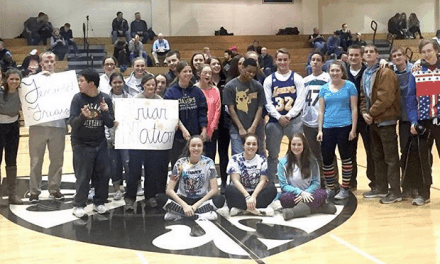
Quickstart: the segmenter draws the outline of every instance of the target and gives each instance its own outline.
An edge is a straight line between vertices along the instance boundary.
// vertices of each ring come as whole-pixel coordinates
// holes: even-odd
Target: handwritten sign
[[[173,144],[175,129],[178,123],[178,101],[174,100],[142,99],[134,98],[128,99],[115,99],[115,120],[119,122],[115,135],[115,149],[133,149],[156,150],[162,150],[171,149]]]
[[[79,92],[77,77],[75,71],[66,71],[68,72],[54,73],[48,76],[41,74],[31,76],[22,80],[21,87],[19,90],[20,97],[25,124],[28,127],[36,124],[68,118],[70,113],[70,107],[73,96]]]

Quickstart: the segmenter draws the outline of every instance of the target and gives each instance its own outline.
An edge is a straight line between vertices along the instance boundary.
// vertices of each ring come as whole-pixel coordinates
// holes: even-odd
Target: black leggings
[[[246,200],[242,193],[233,185],[228,185],[225,191],[225,195],[228,207],[230,208],[235,207],[246,211],[247,207]],[[272,184],[268,184],[270,185],[265,186],[258,195],[256,201],[256,208],[266,208],[274,199],[276,197],[277,191],[276,187]],[[250,195],[254,192],[249,192]]]
[[[157,193],[156,200],[157,202],[159,207],[163,207],[168,200],[169,199],[173,200],[172,198],[167,195],[163,193],[159,193],[158,195]],[[225,199],[223,196],[219,195],[216,195],[211,198],[211,199],[213,203],[218,209],[223,207],[224,205]],[[194,204],[201,199],[203,198],[196,198],[198,199],[189,198],[179,195],[179,197],[189,205],[193,205]]]

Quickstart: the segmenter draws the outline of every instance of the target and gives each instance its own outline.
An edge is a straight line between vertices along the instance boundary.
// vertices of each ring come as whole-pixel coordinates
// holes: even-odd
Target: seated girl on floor
[[[244,140],[244,152],[232,156],[228,162],[227,172],[230,176],[232,184],[226,187],[225,194],[227,204],[230,210],[230,215],[233,216],[242,213],[249,213],[255,215],[266,215],[270,216],[274,214],[273,208],[267,206],[275,199],[277,191],[274,185],[269,183],[267,175],[267,161],[265,157],[257,154],[258,146],[257,137],[254,135],[247,135]]]
[[[198,219],[217,220],[216,210],[224,205],[224,197],[218,194],[217,173],[213,160],[207,157],[202,155],[203,151],[203,140],[198,136],[192,136],[185,146],[182,156],[177,161],[173,168],[167,187],[166,192],[168,199],[163,207],[167,212],[164,218],[166,220],[178,220],[184,217]],[[177,185],[177,193],[175,190]]]
[[[282,193],[279,199],[283,208],[283,217],[286,221],[294,218],[303,217],[315,213],[320,213],[333,214],[337,211],[335,205],[326,201],[327,195],[326,191],[320,188],[320,172],[319,165],[317,161],[310,152],[309,146],[305,136],[301,133],[295,133],[289,141],[289,148],[286,154],[280,161],[278,165],[278,177]]]

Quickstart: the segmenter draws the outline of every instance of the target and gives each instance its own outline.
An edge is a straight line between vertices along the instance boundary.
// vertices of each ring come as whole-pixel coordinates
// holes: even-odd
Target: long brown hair
[[[12,68],[14,69],[8,69],[10,70],[6,71],[5,76],[3,80],[4,94],[4,98],[6,101],[8,94],[9,90],[9,86],[7,82],[7,78],[8,79],[10,75],[15,74],[19,76],[21,82],[22,78],[22,74],[21,73],[18,69]]]
[[[292,173],[293,169],[293,165],[297,165],[300,168],[301,172],[301,177],[304,179],[309,178],[311,175],[310,163],[310,159],[312,155],[310,151],[309,145],[307,140],[304,135],[305,134],[299,133],[295,133],[289,140],[289,142],[288,149],[286,153],[287,159],[287,174],[289,175]],[[291,150],[291,145],[293,138],[300,138],[303,144],[303,151],[301,155],[299,162],[297,158]]]

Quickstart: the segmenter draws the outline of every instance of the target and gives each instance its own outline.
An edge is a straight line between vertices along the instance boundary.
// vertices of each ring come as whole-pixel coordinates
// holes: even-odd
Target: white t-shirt
[[[253,191],[259,183],[260,177],[262,175],[267,175],[266,170],[267,172],[267,162],[265,157],[258,154],[256,154],[254,158],[250,160],[245,159],[243,153],[238,154],[234,155],[230,158],[227,168],[227,172],[230,176],[232,173],[236,173],[240,175],[240,181],[241,183],[247,191]]]

